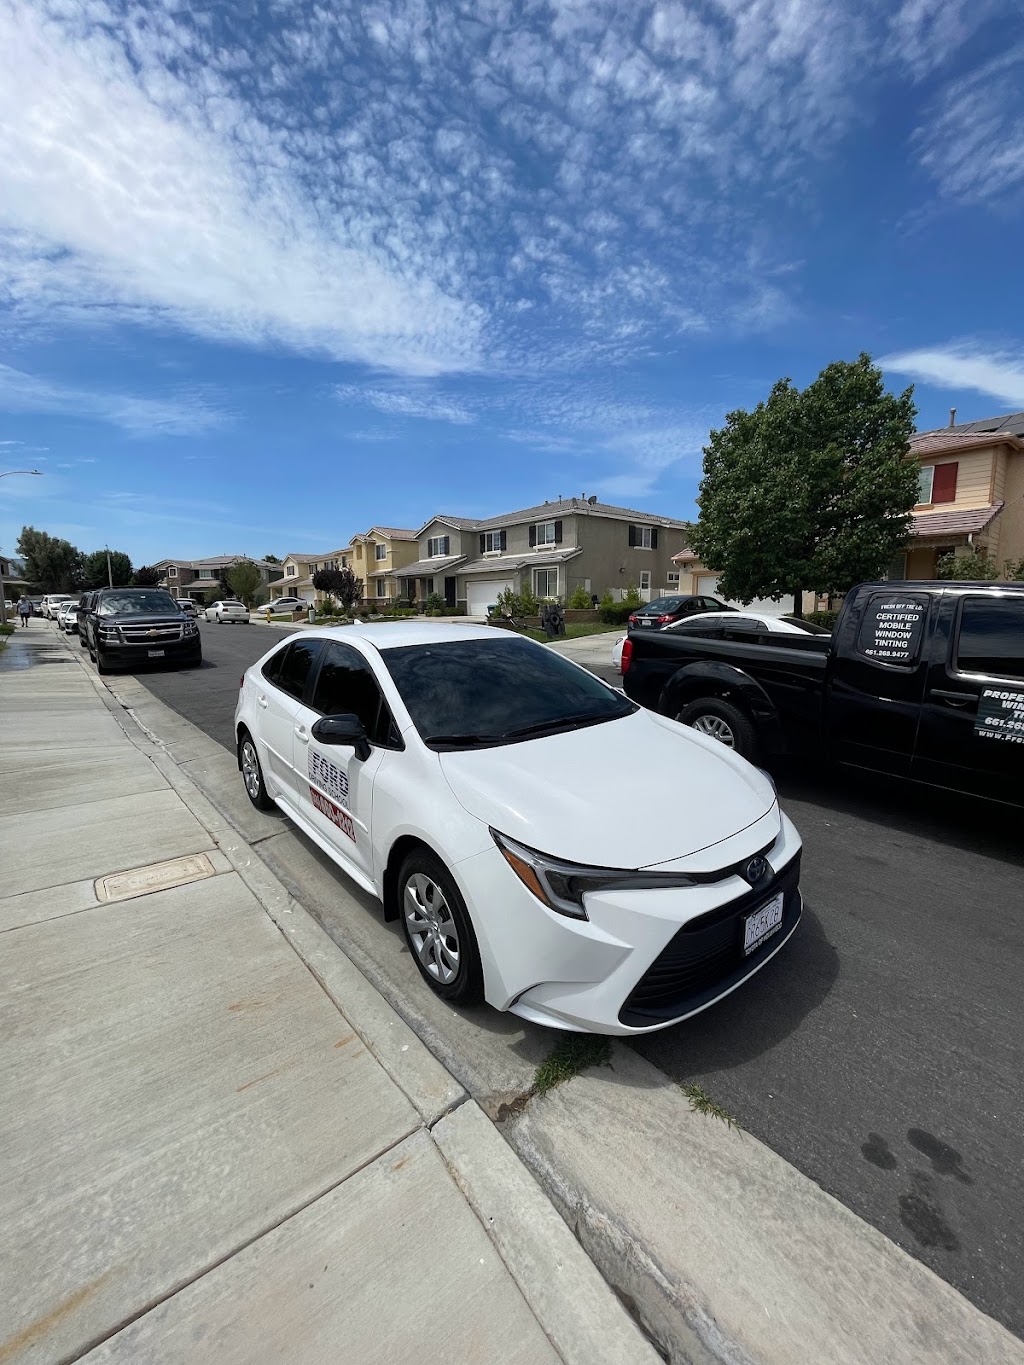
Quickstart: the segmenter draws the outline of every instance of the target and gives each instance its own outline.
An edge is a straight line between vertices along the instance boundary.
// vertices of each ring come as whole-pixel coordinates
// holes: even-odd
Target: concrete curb
[[[532,1176],[473,1099],[275,875],[222,812],[217,809],[182,769],[162,741],[125,707],[75,650],[73,656],[130,742],[147,755],[211,838],[370,1052],[416,1108],[455,1181],[470,1204],[555,1350],[571,1365],[653,1365],[658,1356]]]

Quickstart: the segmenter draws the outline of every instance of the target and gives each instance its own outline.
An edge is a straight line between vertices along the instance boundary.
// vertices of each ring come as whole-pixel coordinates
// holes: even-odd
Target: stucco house
[[[417,531],[418,558],[397,572],[403,595],[421,602],[435,592],[451,607],[462,606],[472,615],[482,615],[504,590],[529,586],[539,598],[565,602],[578,586],[600,598],[607,590],[619,599],[630,586],[637,586],[644,600],[675,588],[678,574],[671,557],[685,546],[687,522],[601,503],[595,496],[556,500],[490,518],[474,519],[439,513]]]
[[[414,529],[373,526],[365,533],[354,536],[345,552],[348,565],[363,584],[363,599],[371,604],[382,604],[400,595],[400,587],[398,573],[418,558],[417,533]]]
[[[161,575],[157,586],[167,589],[173,596],[208,603],[221,595],[221,581],[229,568],[248,556],[237,554],[216,556],[196,560],[176,559],[162,559],[153,566]],[[254,558],[253,562],[259,570],[263,584],[269,587],[282,573],[282,565]]]

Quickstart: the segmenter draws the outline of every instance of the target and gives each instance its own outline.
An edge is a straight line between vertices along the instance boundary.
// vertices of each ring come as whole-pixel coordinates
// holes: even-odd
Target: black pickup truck
[[[832,635],[772,635],[710,629],[707,637],[695,630],[631,631],[623,646],[623,689],[632,700],[712,735],[752,760],[785,753],[804,753],[1024,805],[1024,584],[914,581],[861,584],[847,595]]]

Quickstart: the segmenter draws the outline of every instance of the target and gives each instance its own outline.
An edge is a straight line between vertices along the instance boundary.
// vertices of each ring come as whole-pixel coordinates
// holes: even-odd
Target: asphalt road
[[[745,987],[697,1018],[634,1045],[675,1080],[699,1083],[748,1130],[1018,1334],[1024,1335],[1024,1180],[1021,1160],[1024,1132],[1020,1095],[1024,1066],[1024,845],[1021,814],[858,773],[789,768],[776,772],[781,799],[804,837],[805,922],[788,947]],[[202,625],[205,661],[203,669],[141,675],[153,693],[228,748],[240,673],[285,633],[274,628]],[[687,803],[701,800],[682,780],[671,797],[685,823]]]

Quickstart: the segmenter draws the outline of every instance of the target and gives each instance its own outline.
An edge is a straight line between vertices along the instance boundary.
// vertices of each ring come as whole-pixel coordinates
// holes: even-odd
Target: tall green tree
[[[729,412],[724,428],[710,432],[699,499],[700,515],[690,543],[705,564],[717,571],[722,595],[742,601],[793,594],[795,613],[801,614],[803,592],[840,593],[860,581],[879,577],[906,542],[918,489],[917,463],[907,458],[916,415],[912,387],[897,396],[885,392],[883,374],[865,353],[856,362],[834,362],[802,391],[783,378],[754,410]]]
[[[110,585],[109,578],[113,579],[112,586],[126,586],[132,584],[134,579],[134,570],[130,559],[125,552],[110,550],[110,574],[108,578],[108,562],[106,549],[93,551],[85,556],[83,562],[83,586],[87,588],[98,588]]]
[[[156,586],[160,579],[161,575],[158,569],[151,566],[140,566],[135,572],[133,578],[134,585],[140,587],[151,587]]]
[[[280,564],[281,560],[275,555],[271,554],[264,555],[264,562],[271,564]]]
[[[253,605],[262,583],[262,577],[260,571],[252,561],[242,559],[226,571],[226,578],[229,586],[236,596],[249,608]]]
[[[83,580],[83,564],[81,551],[65,539],[53,537],[30,526],[24,526],[17,542],[17,551],[24,564],[26,579],[44,593],[59,592],[71,593],[80,590]]]

